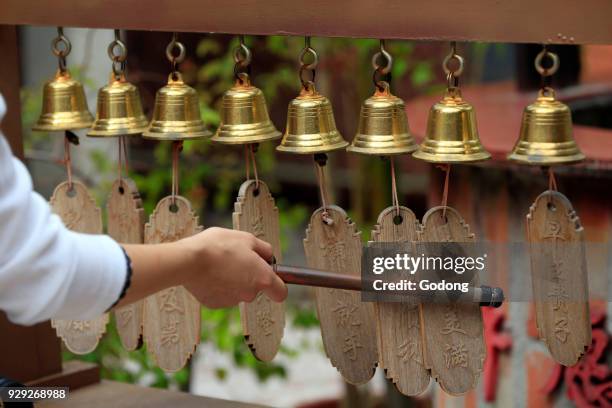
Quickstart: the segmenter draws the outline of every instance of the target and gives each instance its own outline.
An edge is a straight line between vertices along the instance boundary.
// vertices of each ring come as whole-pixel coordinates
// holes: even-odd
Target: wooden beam
[[[433,0],[429,1],[393,0],[379,1],[365,0],[240,0],[221,2],[213,0],[160,0],[153,2],[134,0],[41,0],[37,1],[3,0],[0,4],[0,24],[132,29],[143,30],[264,35],[280,35],[431,40],[447,40],[517,43],[543,43],[612,44],[612,25],[609,21],[612,11],[612,2],[608,0],[586,0],[581,2],[550,0],[518,0],[502,1],[480,0]]]
[[[23,148],[21,118],[21,112],[20,89],[21,85],[20,78],[20,64],[18,48],[18,44],[17,27],[13,25],[0,25],[0,50],[2,50],[2,62],[0,65],[0,92],[4,97],[7,107],[7,112],[1,124],[3,132],[9,142],[14,155],[23,159]]]

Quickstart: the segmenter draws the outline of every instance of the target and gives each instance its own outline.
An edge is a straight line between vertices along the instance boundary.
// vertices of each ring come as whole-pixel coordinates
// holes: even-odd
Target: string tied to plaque
[[[329,199],[325,174],[325,167],[327,163],[327,155],[323,153],[319,153],[314,155],[314,162],[317,179],[317,182],[319,187],[321,204],[323,209],[322,214],[322,220],[325,224],[330,226],[333,225],[333,220],[329,214],[328,207]]]
[[[244,146],[245,156],[246,180],[251,180],[251,166],[253,170],[253,174],[256,185],[255,191],[258,191],[260,182],[259,180],[256,160],[255,158],[255,154],[258,148],[258,144],[248,144]]]
[[[78,145],[79,143],[79,139],[77,135],[72,132],[67,130],[65,131],[64,144],[64,157],[61,163],[66,167],[68,188],[68,192],[72,192],[73,190],[72,164],[71,159],[71,144]]]
[[[170,211],[174,212],[178,211],[178,207],[176,205],[176,198],[179,194],[179,155],[183,148],[183,141],[172,141],[172,174],[171,197],[171,203]]]
[[[449,181],[450,176],[451,164],[450,163],[441,164],[436,166],[439,169],[445,172],[444,182],[443,187],[441,205],[443,207],[442,216],[443,219],[446,220],[446,213],[448,201]]]

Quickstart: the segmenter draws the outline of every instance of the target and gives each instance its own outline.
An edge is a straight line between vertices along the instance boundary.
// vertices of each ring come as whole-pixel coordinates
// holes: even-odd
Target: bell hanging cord
[[[64,153],[63,164],[65,165],[67,173],[68,190],[72,192],[73,184],[72,175],[71,156],[70,145],[73,143],[78,145],[78,137],[70,131],[66,131],[64,139]]]
[[[129,166],[127,146],[127,141],[126,137],[122,135],[118,137],[118,177],[120,184],[119,184],[121,189],[123,186],[123,175],[125,172],[126,176],[129,172]]]

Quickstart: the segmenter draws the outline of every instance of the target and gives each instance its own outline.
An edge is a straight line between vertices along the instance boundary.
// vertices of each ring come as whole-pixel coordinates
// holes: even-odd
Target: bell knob
[[[35,131],[60,131],[86,128],[90,127],[93,121],[93,117],[89,111],[83,87],[81,83],[73,79],[67,70],[58,70],[54,78],[45,84],[43,90],[43,95],[42,112],[37,122],[31,129]]]
[[[124,75],[116,76],[112,74],[109,84],[101,88],[98,93],[96,117],[91,129],[87,135],[93,137],[110,137],[126,135],[135,135],[142,134],[147,128],[149,122],[143,112],[140,95],[137,87],[126,81]]]
[[[173,72],[169,76],[167,85],[157,91],[152,119],[147,130],[141,135],[145,138],[159,140],[170,140],[174,141],[194,139],[210,136],[211,132],[207,130],[201,118],[198,97],[196,90],[183,82],[181,75],[177,72]]]
[[[491,157],[481,144],[478,133],[474,109],[471,105],[463,100],[459,89],[453,88],[447,90],[444,98],[430,109],[425,139],[419,146],[418,150],[412,154],[415,158],[434,163],[471,163],[486,160]]]
[[[418,147],[410,133],[406,114],[404,101],[390,93],[388,85],[384,85],[382,90],[377,87],[375,94],[364,101],[361,109],[357,133],[347,151],[365,154],[384,156],[414,152]]]
[[[215,134],[212,138],[212,141],[224,144],[253,144],[278,139],[282,136],[270,119],[265,98],[262,92],[259,88],[252,86],[248,78],[240,78],[232,88],[225,92],[222,98],[220,112],[220,124]]]
[[[544,166],[575,163],[586,158],[580,150],[573,137],[571,113],[569,107],[555,98],[554,91],[550,88],[542,88],[535,102],[526,107],[523,113],[520,134],[519,138],[512,151],[508,156],[509,160],[525,164]]]
[[[279,151],[300,154],[311,154],[324,153],[344,148],[348,145],[337,129],[330,101],[316,91],[315,86],[311,84],[307,87],[303,87],[300,95],[289,103],[286,128],[280,145],[275,148]]]

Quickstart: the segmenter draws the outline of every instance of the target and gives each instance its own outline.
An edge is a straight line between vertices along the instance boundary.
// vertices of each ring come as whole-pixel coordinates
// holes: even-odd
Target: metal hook
[[[319,61],[317,52],[311,47],[310,42],[310,37],[305,37],[305,46],[300,53],[299,58],[300,67],[299,74],[300,79],[302,86],[306,89],[313,85],[314,83],[316,71],[315,71]],[[304,79],[304,75],[303,75],[305,71],[310,71],[311,77],[309,80]],[[305,60],[307,54],[312,55],[313,61],[309,63],[306,63]]]
[[[185,47],[182,43],[178,41],[178,34],[175,32],[172,37],[172,39],[166,48],[166,56],[172,65],[172,70],[176,72],[177,65],[184,61],[186,53]],[[173,53],[174,49],[178,50],[178,56]]]
[[[558,70],[560,63],[558,55],[548,50],[544,44],[542,51],[536,56],[534,63],[535,68],[539,74],[543,77],[548,77],[554,75]],[[549,68],[545,68],[542,64],[545,57],[551,60],[552,64]]]

